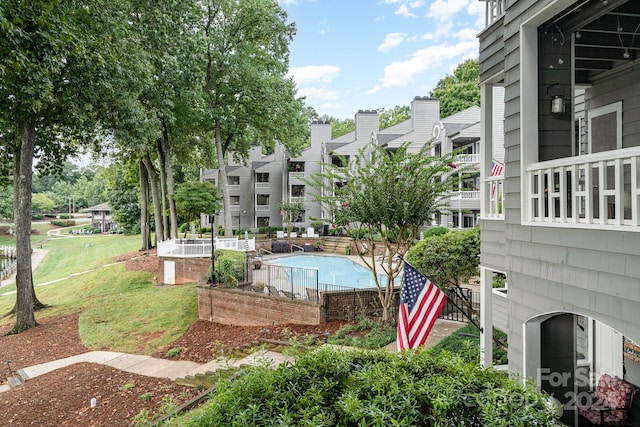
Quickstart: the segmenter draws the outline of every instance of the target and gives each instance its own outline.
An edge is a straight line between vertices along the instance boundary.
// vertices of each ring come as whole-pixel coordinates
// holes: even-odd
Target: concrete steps
[[[321,238],[325,252],[333,253],[343,255],[347,254],[347,248],[351,248],[352,239],[347,237],[325,236]]]

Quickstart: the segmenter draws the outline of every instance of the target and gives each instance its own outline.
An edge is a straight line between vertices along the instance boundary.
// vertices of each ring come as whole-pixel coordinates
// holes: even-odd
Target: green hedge
[[[76,224],[75,220],[70,220],[67,219],[63,220],[51,220],[50,223],[55,226],[64,227],[68,227],[76,225]]]
[[[446,352],[436,355],[430,350],[404,352],[401,356],[386,350],[369,351],[346,350],[324,347],[299,357],[295,364],[283,364],[274,369],[267,366],[248,368],[236,379],[223,380],[202,407],[172,421],[169,425],[180,426],[468,426],[554,426],[554,416],[547,397],[536,390],[534,385],[492,369],[483,369],[476,364],[464,363],[461,358]]]

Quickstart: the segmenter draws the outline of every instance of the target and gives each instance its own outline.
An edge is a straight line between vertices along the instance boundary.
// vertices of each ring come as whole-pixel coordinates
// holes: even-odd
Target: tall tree
[[[400,106],[396,105],[393,109],[388,110],[384,108],[380,108],[378,109],[380,125],[380,129],[385,129],[394,125],[410,119],[411,115],[411,111],[409,106]]]
[[[218,185],[222,192],[225,236],[232,236],[231,207],[225,167],[225,158],[231,151],[240,158],[247,158],[250,145],[257,143],[271,149],[276,141],[282,142],[293,156],[299,153],[307,125],[307,118],[302,99],[296,97],[295,82],[285,77],[288,67],[288,46],[295,32],[295,25],[286,23],[286,14],[276,0],[255,0],[239,2],[234,0],[207,0],[205,4],[204,32],[207,44],[205,89],[207,110],[213,129],[217,167],[219,172]]]
[[[345,182],[345,169],[332,164],[324,164],[324,171],[315,175],[307,183],[318,190],[314,195],[332,214],[335,223],[348,229],[363,229],[357,233],[351,233],[355,238],[358,255],[372,272],[383,311],[383,320],[388,322],[395,280],[402,268],[400,260],[412,246],[418,236],[420,227],[432,219],[434,215],[443,209],[446,195],[458,178],[458,173],[452,174],[450,165],[457,153],[453,152],[442,156],[431,156],[431,144],[423,144],[418,153],[413,154],[408,151],[411,144],[404,144],[394,152],[389,152],[377,145],[369,144],[359,152]],[[380,268],[386,277],[385,283],[379,283]],[[380,245],[384,253],[382,265],[378,259]]]
[[[199,215],[203,213],[214,213],[219,207],[219,200],[216,195],[215,189],[211,183],[207,182],[185,182],[179,186],[178,190],[172,195],[177,207],[179,214],[189,222],[193,223],[199,220]],[[185,237],[187,232],[185,228]]]
[[[458,66],[451,75],[447,75],[439,81],[434,89],[430,92],[430,96],[437,98],[440,102],[440,116],[445,117],[475,105],[480,107],[479,68],[479,63],[478,59],[468,59],[458,65]]]
[[[117,118],[119,106],[129,99],[127,91],[135,87],[131,75],[136,68],[125,62],[133,44],[126,38],[128,18],[120,1],[94,0],[40,0],[27,2],[7,0],[0,3],[0,113],[1,133],[13,134],[10,149],[6,151],[14,166],[14,180],[17,254],[19,262],[17,272],[16,323],[11,332],[17,333],[37,325],[34,314],[34,292],[31,273],[30,221],[33,161],[38,157],[38,168],[46,174],[56,170],[74,149],[77,141],[87,139],[101,127],[95,126],[100,116],[108,122]]]

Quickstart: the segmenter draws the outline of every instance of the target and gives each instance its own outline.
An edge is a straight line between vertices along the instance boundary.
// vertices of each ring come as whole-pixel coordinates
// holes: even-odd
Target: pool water
[[[297,255],[287,257],[275,258],[268,261],[268,263],[275,264],[286,267],[302,268],[318,270],[318,283],[353,288],[370,288],[376,286],[374,280],[372,272],[366,268],[346,258],[337,256]],[[380,276],[382,286],[384,283],[384,276]]]

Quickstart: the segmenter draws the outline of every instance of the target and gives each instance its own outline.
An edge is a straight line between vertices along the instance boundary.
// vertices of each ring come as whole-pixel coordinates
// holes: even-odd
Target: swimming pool
[[[338,256],[296,255],[292,256],[270,259],[267,263],[288,267],[298,268],[307,270],[294,271],[293,276],[293,281],[297,283],[296,276],[307,276],[316,274],[313,270],[318,270],[318,282],[321,284],[344,287],[355,288],[371,288],[376,286],[374,280],[372,272],[366,268],[346,258]],[[384,287],[385,280],[385,276],[378,275]]]

